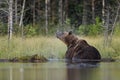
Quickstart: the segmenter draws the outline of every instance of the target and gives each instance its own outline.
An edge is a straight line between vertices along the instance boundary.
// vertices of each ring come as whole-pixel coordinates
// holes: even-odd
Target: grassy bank
[[[9,44],[8,46],[8,42],[7,37],[0,37],[0,58],[7,58],[23,56],[36,54],[40,54],[46,57],[62,57],[64,55],[66,48],[66,46],[60,41],[54,37],[46,37],[41,36],[37,37],[31,38],[22,39],[19,37],[14,37],[10,43]]]
[[[16,57],[16,56],[18,57],[23,56],[36,54],[40,54],[48,58],[49,57],[59,58],[63,58],[67,48],[66,49],[65,43],[64,45],[61,41],[54,37],[46,37],[40,36],[38,37],[37,35],[37,37],[22,39],[19,37],[14,37],[10,43],[8,45],[8,42],[7,37],[0,37],[0,58],[7,58]],[[88,41],[88,43],[96,47],[100,52],[103,58],[104,57],[109,57],[116,58],[120,58],[120,39],[119,37],[115,37],[112,42],[111,46],[107,47],[104,47],[103,44],[103,38],[101,37],[83,37],[84,39]]]

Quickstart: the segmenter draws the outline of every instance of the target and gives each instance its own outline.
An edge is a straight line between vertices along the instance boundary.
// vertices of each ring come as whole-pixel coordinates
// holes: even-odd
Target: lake
[[[50,60],[49,62],[43,63],[10,63],[4,62],[0,63],[0,80],[120,80],[120,63],[119,61],[115,62],[102,62],[94,64],[95,63],[90,63],[74,62],[67,62],[64,60]]]

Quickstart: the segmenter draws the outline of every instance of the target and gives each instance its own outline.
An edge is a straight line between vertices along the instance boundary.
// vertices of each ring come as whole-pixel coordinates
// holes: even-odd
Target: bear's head
[[[66,44],[68,46],[75,43],[78,39],[72,32],[73,31],[68,31],[70,32],[58,32],[56,33],[56,37]]]

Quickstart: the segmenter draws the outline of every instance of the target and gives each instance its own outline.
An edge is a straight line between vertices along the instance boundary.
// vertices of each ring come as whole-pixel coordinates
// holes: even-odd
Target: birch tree
[[[22,7],[20,19],[19,28],[21,28],[21,29],[22,39],[23,37],[23,23],[24,11],[26,0],[23,0],[23,6]]]
[[[102,17],[104,32],[104,46],[109,46],[111,44],[113,32],[117,21],[120,9],[120,5],[118,0],[116,3],[116,1],[111,4],[104,0],[102,0],[102,6],[103,4],[102,11]]]
[[[56,7],[53,7],[56,5],[55,1],[52,1],[51,4],[51,23],[54,24],[56,17],[56,13],[55,15],[56,11]]]
[[[20,22],[19,23],[19,27],[21,27],[23,23],[23,18],[25,5],[26,0],[23,0],[23,4],[21,12]]]
[[[94,25],[95,21],[95,2],[94,4],[95,0],[92,0],[92,22]]]
[[[68,0],[65,0],[65,21],[68,17]]]
[[[12,38],[13,25],[13,0],[9,0],[9,11],[8,15],[9,13],[8,18],[8,39],[11,40]]]
[[[35,0],[33,0],[33,27],[35,24],[35,17],[36,17],[35,13],[35,9],[36,3],[35,5]]]
[[[48,32],[48,1],[50,0],[45,0],[45,29],[46,35]]]
[[[83,3],[83,15],[82,20],[82,24],[85,25],[87,24],[87,0],[84,0]]]
[[[102,0],[102,22],[104,30],[104,46],[108,45],[107,44],[108,39],[107,28],[105,21],[105,0]]]
[[[105,0],[102,0],[102,23],[104,27],[105,24]]]
[[[18,4],[18,2],[17,4],[18,0],[15,0],[15,23],[18,24],[18,7],[17,9]]]
[[[118,0],[117,3],[118,1],[118,5],[116,13],[115,19],[113,23],[112,28],[110,35],[110,43],[112,40],[112,38],[115,27],[116,24],[120,13],[119,14],[120,10],[120,2]]]
[[[63,0],[59,0],[59,23],[60,27],[63,26]]]

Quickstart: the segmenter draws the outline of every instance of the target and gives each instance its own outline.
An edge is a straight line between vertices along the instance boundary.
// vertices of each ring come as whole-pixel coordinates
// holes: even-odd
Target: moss
[[[28,56],[16,57],[15,57],[11,59],[8,60],[11,62],[44,62],[48,61],[45,57],[41,55],[36,54],[34,55]]]

